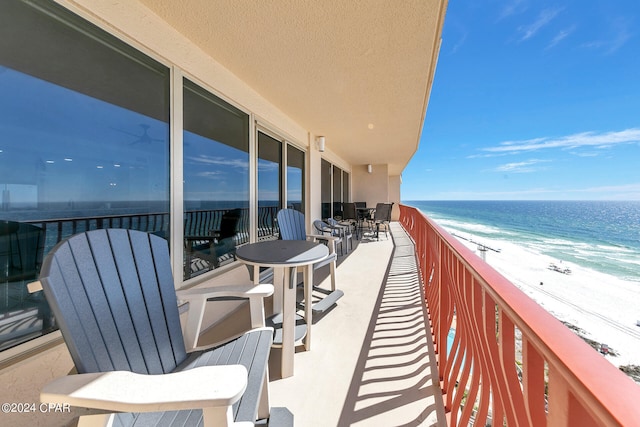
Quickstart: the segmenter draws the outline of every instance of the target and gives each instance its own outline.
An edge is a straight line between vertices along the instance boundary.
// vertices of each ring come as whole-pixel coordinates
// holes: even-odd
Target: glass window
[[[321,161],[321,213],[323,220],[332,216],[332,177],[331,179],[332,165],[327,161],[323,159]]]
[[[343,215],[343,203],[350,201],[349,182],[349,174],[338,167],[323,159],[322,158],[321,169],[322,214],[323,218],[333,217],[339,220]]]
[[[304,178],[305,172],[305,153],[291,145],[287,145],[287,206],[304,213],[305,203],[305,182]]]
[[[25,285],[37,277],[43,257],[57,242],[76,233],[90,229],[113,227],[138,229],[167,235],[169,220],[169,69],[51,2],[37,2],[37,6],[16,2],[0,2],[0,116],[0,186],[2,193],[0,218],[0,351],[57,329],[55,322],[41,292],[29,294]]]
[[[333,195],[332,193],[333,207],[332,216],[338,219],[342,218],[342,170],[334,165],[333,168]]]
[[[350,202],[350,190],[349,179],[349,175],[350,174],[345,171],[344,170],[342,174],[343,178],[342,200],[343,204],[344,203]]]
[[[249,241],[249,120],[248,115],[193,83],[184,79],[184,188],[184,226],[185,248],[184,277],[186,279],[221,266],[234,260],[236,246]]]
[[[282,142],[275,139],[261,132],[258,132],[258,171],[257,175],[258,215],[257,225],[258,229],[258,240],[262,240],[277,239],[277,229],[275,221],[277,212],[282,206]]]

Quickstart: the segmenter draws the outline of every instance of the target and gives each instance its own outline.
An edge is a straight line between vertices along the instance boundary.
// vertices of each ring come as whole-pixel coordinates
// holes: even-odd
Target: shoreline
[[[640,309],[635,302],[640,300],[640,283],[625,280],[542,254],[516,244],[499,240],[475,236],[471,232],[461,235],[458,231],[454,237],[482,258],[477,244],[481,244],[500,251],[485,251],[486,262],[560,321],[569,323],[583,330],[582,336],[606,345],[617,355],[602,355],[617,367],[625,365],[640,365],[640,327],[636,323],[640,318]],[[567,274],[548,268],[553,263],[563,271],[567,267],[572,273]]]

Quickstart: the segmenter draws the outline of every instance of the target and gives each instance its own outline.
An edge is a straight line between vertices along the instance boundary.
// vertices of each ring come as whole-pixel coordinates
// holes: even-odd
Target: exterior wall
[[[372,165],[372,172],[370,175],[367,170],[367,165],[353,165],[352,170],[353,189],[352,200],[356,202],[366,201],[368,207],[375,207],[377,203],[395,202],[391,197],[389,190],[389,185],[388,168],[386,164]]]
[[[74,409],[64,412],[48,411],[46,407],[41,411],[39,395],[40,391],[45,384],[55,378],[67,375],[73,368],[73,363],[65,345],[61,344],[42,352],[35,356],[22,361],[0,372],[0,382],[3,386],[0,390],[0,402],[5,403],[13,403],[35,405],[35,411],[16,413],[0,413],[0,424],[4,426],[56,427],[65,425],[77,415]]]
[[[306,187],[308,220],[320,216],[320,163],[321,155],[309,141],[314,141],[315,137],[226,69],[195,46],[135,0],[105,2],[101,0],[58,0],[59,3],[169,66],[174,65],[177,76],[184,74],[233,104],[251,113],[252,119],[268,124],[282,133],[302,147],[307,147],[307,166]],[[3,385],[0,397],[1,402],[30,403],[39,407],[41,387],[54,378],[66,375],[74,368],[65,344],[58,344],[10,365],[0,371],[0,380]],[[76,411],[60,414],[36,411],[28,414],[0,414],[0,425],[62,426],[80,413]],[[207,279],[207,285],[245,283],[249,278],[245,267],[236,266],[211,279]],[[207,314],[205,325],[220,319]],[[233,309],[233,303],[228,303],[227,312]]]
[[[207,87],[213,92],[252,114],[252,118],[279,130],[303,147],[307,147],[306,206],[308,229],[312,219],[321,217],[321,158],[326,158],[351,173],[352,201],[366,201],[369,206],[388,201],[399,202],[399,183],[389,179],[387,165],[373,165],[373,174],[367,173],[366,165],[350,166],[330,151],[330,137],[327,141],[328,149],[322,154],[314,146],[315,137],[226,69],[195,46],[135,0],[118,1],[88,0],[56,0],[61,4],[167,65],[174,65],[174,71],[178,77],[183,74]],[[10,366],[0,371],[0,380],[4,386],[0,392],[1,402],[32,403],[39,406],[39,394],[43,385],[54,378],[66,375],[74,367],[64,344],[59,344]],[[58,414],[37,411],[29,414],[1,414],[0,425],[60,426],[67,423],[78,412]],[[238,283],[247,281],[248,276],[244,267],[238,266],[208,281],[207,285]],[[206,323],[212,323],[217,319],[211,316]]]
[[[310,134],[310,148],[307,153],[308,160],[306,173],[307,173],[306,179],[308,191],[306,195],[306,201],[305,218],[307,230],[312,230],[312,222],[314,218],[321,218],[321,166],[322,154],[315,147],[314,140],[315,142],[316,135]]]
[[[391,217],[393,221],[398,221],[400,217],[400,210],[399,206],[401,197],[400,189],[402,180],[400,175],[396,175],[394,176],[389,176],[389,202],[393,202],[394,204],[392,208],[392,215]]]
[[[57,0],[59,3],[117,36],[146,53],[154,55],[162,62],[174,64],[186,73],[210,88],[217,94],[232,103],[250,111],[261,120],[289,135],[298,142],[307,145],[307,131],[285,115],[276,107],[212,58],[198,48],[136,0],[126,0],[106,2],[102,0]]]

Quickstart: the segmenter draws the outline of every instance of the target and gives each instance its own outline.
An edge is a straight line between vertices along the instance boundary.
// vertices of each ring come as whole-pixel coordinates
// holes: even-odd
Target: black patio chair
[[[375,230],[376,240],[379,240],[380,227],[384,227],[385,237],[388,238],[388,234],[389,224],[391,220],[391,215],[393,203],[377,203],[375,211],[373,217],[370,221],[371,227],[375,226],[376,232]]]

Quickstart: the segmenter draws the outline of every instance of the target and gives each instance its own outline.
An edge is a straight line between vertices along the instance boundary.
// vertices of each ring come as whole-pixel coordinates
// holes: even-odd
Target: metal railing
[[[54,330],[56,326],[42,295],[32,295],[27,292],[26,283],[36,279],[44,256],[59,242],[77,233],[97,229],[114,228],[133,229],[157,234],[165,237],[169,236],[170,218],[168,212],[155,212],[48,219],[27,220],[22,222],[36,226],[40,236],[37,244],[25,241],[15,246],[22,249],[11,250],[7,246],[7,242],[15,242],[16,237],[9,236],[0,241],[0,262],[4,261],[5,271],[0,271],[0,351]],[[230,209],[212,209],[208,210],[192,210],[184,213],[184,234],[192,236],[210,236],[211,231],[220,229],[223,214]],[[275,239],[279,232],[276,220],[277,206],[260,206],[257,213],[257,240]],[[198,258],[198,254],[187,254],[185,249],[183,272],[185,280],[213,269],[218,265],[205,259]],[[239,222],[236,228],[235,244],[240,245],[249,242],[249,208],[243,208]],[[11,261],[7,261],[7,256],[21,259],[21,267],[20,274],[10,271]],[[226,263],[234,260],[233,254],[225,253],[216,258]],[[22,265],[31,265],[28,269]]]
[[[169,212],[157,212],[155,213],[144,213],[79,217],[54,219],[30,220],[24,222],[38,226],[44,230],[45,240],[44,254],[45,254],[59,242],[75,234],[95,229],[116,228],[134,229],[147,232],[164,233],[168,234],[170,223]],[[208,235],[210,230],[219,229],[222,217],[229,209],[216,209],[214,210],[201,210],[185,211],[184,216],[184,235]],[[260,240],[278,232],[275,218],[278,207],[259,207],[258,212],[258,234]],[[238,228],[238,245],[249,241],[249,208],[242,208],[242,215]]]
[[[640,387],[576,335],[461,243],[414,207],[400,205],[400,221],[414,241],[424,288],[425,302],[428,310],[431,330],[436,348],[439,377],[449,425],[533,426],[640,426]]]

